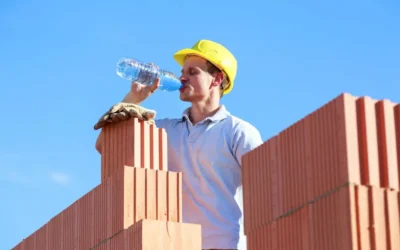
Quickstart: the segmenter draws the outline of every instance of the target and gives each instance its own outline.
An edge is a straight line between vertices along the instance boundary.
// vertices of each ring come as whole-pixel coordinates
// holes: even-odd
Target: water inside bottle
[[[159,89],[167,91],[172,91],[179,90],[182,86],[182,85],[178,77],[176,76],[171,72],[163,70],[162,72],[161,70],[161,79]]]
[[[139,82],[146,85],[150,85],[154,83],[155,79],[160,78],[160,84],[159,89],[166,91],[172,91],[179,90],[182,86],[182,85],[178,77],[171,72],[160,69],[155,65],[138,62],[132,59],[123,58],[118,61],[117,66],[117,75],[127,80]]]

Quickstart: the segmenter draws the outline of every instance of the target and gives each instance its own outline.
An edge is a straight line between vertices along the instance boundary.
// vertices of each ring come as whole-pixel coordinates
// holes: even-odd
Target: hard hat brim
[[[185,60],[188,55],[195,55],[203,58],[209,61],[217,67],[221,69],[221,67],[217,61],[216,61],[212,58],[196,50],[188,48],[180,50],[179,51],[175,53],[173,57],[174,57],[175,61],[181,66],[183,66]],[[227,94],[232,90],[234,82],[232,81],[230,81],[230,83],[227,89],[224,90],[224,94]]]

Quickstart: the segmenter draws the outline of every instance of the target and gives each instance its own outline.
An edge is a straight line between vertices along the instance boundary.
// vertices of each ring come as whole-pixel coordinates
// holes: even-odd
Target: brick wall
[[[248,246],[248,250],[262,249],[287,250],[323,250],[327,249],[338,250],[364,250],[368,249],[385,250],[393,250],[400,249],[399,192],[400,106],[387,100],[374,100],[368,97],[356,97],[349,94],[342,94],[307,116],[282,131],[243,157],[244,220]]]

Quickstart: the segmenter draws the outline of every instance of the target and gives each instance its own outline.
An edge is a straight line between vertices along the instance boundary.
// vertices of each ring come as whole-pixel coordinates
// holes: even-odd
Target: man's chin
[[[192,99],[190,95],[188,95],[185,91],[180,93],[180,98],[182,101],[186,101],[187,102],[191,100]]]
[[[190,102],[191,100],[192,99],[188,96],[182,95],[181,93],[180,98],[180,100],[186,102]]]
[[[181,92],[179,96],[181,101],[187,102],[191,102],[192,103],[201,101],[205,99],[206,98],[202,95],[191,93],[189,91],[187,92]]]

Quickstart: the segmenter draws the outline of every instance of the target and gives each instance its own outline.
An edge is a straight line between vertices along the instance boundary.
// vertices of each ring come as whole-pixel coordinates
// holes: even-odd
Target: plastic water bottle
[[[154,83],[155,79],[160,78],[160,83],[158,89],[165,91],[172,91],[179,90],[182,86],[179,78],[172,73],[168,71],[160,69],[156,66],[152,64],[143,63],[132,59],[127,58],[123,58],[118,61],[117,66],[117,75],[123,78],[131,81],[135,81],[147,85],[151,85]]]

